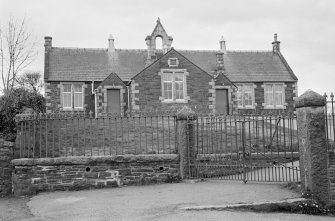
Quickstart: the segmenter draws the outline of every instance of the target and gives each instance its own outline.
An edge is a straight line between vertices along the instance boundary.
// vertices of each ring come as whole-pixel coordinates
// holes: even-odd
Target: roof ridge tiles
[[[70,49],[70,50],[87,51],[108,51],[108,49],[106,48],[88,48],[72,47],[52,47],[52,49],[56,49],[65,50]],[[146,49],[114,49],[117,51],[136,51],[143,52],[148,50]]]
[[[148,50],[146,49],[114,49],[117,51],[134,51],[145,52]]]
[[[73,50],[88,51],[100,51],[102,50],[107,51],[107,48],[88,48],[72,47],[52,47],[52,49],[56,49],[65,50],[69,49]]]
[[[272,53],[272,51],[270,50],[229,50],[226,52],[231,53]]]
[[[218,52],[221,50],[197,50],[183,49],[175,49],[176,51],[183,52]]]
[[[272,52],[271,50],[227,50],[228,53],[267,53]],[[176,49],[177,51],[184,52],[196,52],[200,53],[205,52],[220,52],[220,50],[192,50]]]
[[[72,50],[85,51],[108,51],[108,49],[106,48],[89,48],[71,47],[51,47],[54,49],[66,50],[68,49]],[[226,52],[231,53],[266,53],[273,52],[270,50],[229,50]],[[209,52],[218,52],[221,50],[198,50],[180,49],[176,49],[177,51],[184,52],[194,52],[198,53]],[[148,50],[146,49],[114,49],[117,51],[133,51],[144,52]]]

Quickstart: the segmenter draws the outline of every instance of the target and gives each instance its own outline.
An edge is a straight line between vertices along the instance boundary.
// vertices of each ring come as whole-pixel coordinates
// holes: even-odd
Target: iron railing
[[[334,142],[335,138],[335,118],[334,99],[334,94],[332,93],[328,96],[325,92],[324,96],[326,100],[325,114],[326,122],[326,137],[328,142],[327,143],[327,147],[329,151],[335,151],[335,146]]]
[[[261,181],[286,181],[284,182],[297,181],[300,179],[298,162],[299,158],[299,152],[298,135],[296,117],[293,115],[240,115],[236,116],[202,116],[197,119],[195,136],[196,142],[196,157],[194,167],[195,177],[214,177],[222,179],[231,179]]]
[[[17,125],[17,138],[16,143],[17,149],[16,158],[23,158],[63,157],[72,156],[93,156],[112,155],[135,154],[163,154],[176,153],[175,136],[176,121],[174,116],[166,115],[159,116],[139,114],[132,116],[122,117],[118,116],[108,115],[99,118],[95,118],[91,115],[87,115],[82,113],[64,113],[60,114],[49,114],[19,115],[16,117]]]

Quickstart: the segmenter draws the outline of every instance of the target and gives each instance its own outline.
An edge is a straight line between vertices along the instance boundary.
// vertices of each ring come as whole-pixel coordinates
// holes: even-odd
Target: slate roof
[[[111,73],[110,75],[101,82],[99,86],[111,85],[122,86],[126,86],[122,80],[123,79],[120,79],[118,75],[114,73]]]
[[[273,51],[228,51],[224,56],[224,63],[225,73],[228,78],[233,82],[254,82],[277,81],[294,81],[298,79],[296,77],[290,68],[285,65],[286,61],[283,61],[283,58],[278,55],[273,55]],[[213,75],[216,67],[216,55],[217,51],[178,51],[186,57],[191,61],[196,64],[208,73]]]
[[[144,69],[147,52],[146,50],[136,50],[116,49],[112,56],[106,49],[92,49],[70,48],[57,48],[53,47],[50,53],[50,64],[48,81],[103,81],[111,72],[115,72],[123,80],[130,80],[130,78]]]
[[[111,72],[115,72],[122,80],[127,81],[144,69],[147,55],[147,50],[127,49],[117,49],[112,53],[108,53],[107,49],[91,49],[69,48],[61,48],[53,47],[50,53],[50,63],[49,76],[47,80],[52,81],[103,81]],[[249,51],[229,51],[224,56],[224,64],[226,76],[233,82],[244,82],[289,81],[287,82],[298,80],[280,53],[274,56],[272,51],[257,52]],[[216,68],[216,55],[217,51],[176,50],[200,68],[212,75],[213,75]]]

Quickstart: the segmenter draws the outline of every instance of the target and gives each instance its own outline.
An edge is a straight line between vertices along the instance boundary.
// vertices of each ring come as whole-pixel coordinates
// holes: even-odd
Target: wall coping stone
[[[300,96],[298,98],[295,102],[295,106],[296,108],[307,107],[324,106],[326,105],[326,99],[321,95],[311,90],[308,90],[305,92]]]
[[[9,141],[5,140],[2,138],[0,138],[0,142],[3,146],[10,147],[14,147],[14,142]]]
[[[35,159],[27,158],[15,159],[11,161],[13,166],[23,166],[46,165],[80,165],[87,164],[87,165],[99,163],[119,163],[142,162],[149,162],[170,161],[174,161],[179,160],[179,154],[156,154],[136,155],[128,154],[126,155],[104,156],[91,156],[69,157],[47,158],[39,158]]]
[[[197,119],[197,115],[196,114],[192,109],[185,105],[182,109],[177,112],[176,116],[177,120],[193,120]]]

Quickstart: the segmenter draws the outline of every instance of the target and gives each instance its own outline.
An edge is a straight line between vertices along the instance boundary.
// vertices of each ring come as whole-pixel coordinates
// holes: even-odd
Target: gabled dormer
[[[148,50],[148,54],[146,62],[146,66],[147,66],[157,59],[157,53],[158,53],[157,49],[156,40],[157,38],[161,38],[162,40],[162,53],[164,54],[168,51],[170,50],[173,39],[170,35],[169,37],[161,23],[159,17],[156,24],[156,25],[151,35],[148,35],[145,40],[147,45]]]

